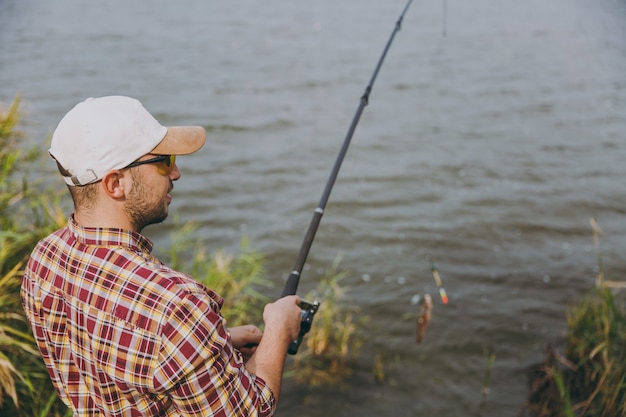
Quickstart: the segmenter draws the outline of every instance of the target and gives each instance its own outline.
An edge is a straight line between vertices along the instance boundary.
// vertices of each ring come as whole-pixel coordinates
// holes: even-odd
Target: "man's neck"
[[[74,213],[74,219],[77,224],[83,227],[104,228],[113,228],[136,231],[128,220],[127,216],[119,213],[115,214],[115,210],[96,210],[92,211],[76,209]]]

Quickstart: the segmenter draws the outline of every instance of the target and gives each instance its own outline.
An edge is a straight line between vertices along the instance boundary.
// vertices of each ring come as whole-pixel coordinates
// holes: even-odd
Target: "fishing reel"
[[[320,304],[318,301],[310,302],[301,300],[299,304],[301,311],[301,320],[300,331],[299,335],[296,340],[290,343],[288,350],[289,355],[294,355],[297,353],[303,338],[306,333],[308,333],[311,327],[314,316],[318,309]]]

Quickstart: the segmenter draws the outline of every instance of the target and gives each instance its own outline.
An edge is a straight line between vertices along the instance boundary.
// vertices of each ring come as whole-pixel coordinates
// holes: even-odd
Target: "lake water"
[[[341,267],[350,270],[348,299],[370,317],[363,351],[349,385],[341,390],[305,389],[286,381],[278,415],[319,416],[515,416],[527,395],[526,369],[543,359],[543,347],[564,334],[566,307],[593,286],[597,263],[589,219],[595,217],[605,232],[600,242],[607,278],[623,280],[626,269],[626,2],[615,0],[446,1],[412,3],[381,70],[335,186],[302,277],[300,294],[314,287],[321,273],[341,253]],[[405,2],[362,0],[298,2],[240,0],[235,2],[169,1],[0,0],[0,102],[9,103],[17,93],[22,96],[27,142],[45,142],[64,113],[84,97],[117,94],[136,96],[163,124],[201,124],[208,130],[208,144],[200,153],[178,159],[184,177],[176,185],[172,207],[182,221],[195,220],[208,250],[237,249],[243,235],[267,258],[267,275],[276,281],[276,297],[293,262],[357,105]],[[431,293],[435,301],[432,321],[422,345],[415,345],[415,296]],[[441,304],[427,257],[435,260],[451,303]],[[147,231],[163,247],[174,223],[170,220]],[[480,393],[489,354],[495,353],[489,394],[484,400]],[[375,383],[372,371],[377,354],[385,358],[385,383]],[[52,163],[40,169],[43,174],[54,173]]]

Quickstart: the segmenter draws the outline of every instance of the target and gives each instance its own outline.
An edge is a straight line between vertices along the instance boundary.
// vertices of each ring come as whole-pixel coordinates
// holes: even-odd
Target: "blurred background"
[[[600,242],[606,278],[623,279],[626,263],[626,198],[624,183],[626,168],[626,2],[617,0],[441,1],[413,2],[381,70],[334,189],[302,277],[300,293],[316,286],[319,276],[340,255],[342,269],[350,270],[348,297],[369,319],[363,351],[347,387],[311,390],[286,382],[278,415],[321,416],[516,415],[527,394],[527,368],[542,360],[544,345],[557,341],[565,329],[566,307],[592,287],[598,266],[589,218],[594,217],[605,232]],[[278,298],[361,96],[405,3],[401,1],[325,0],[304,3],[273,0],[225,2],[144,0],[59,1],[0,0],[0,101],[7,103],[20,94],[25,118],[25,145],[46,144],[62,115],[85,97],[118,94],[136,97],[164,124],[201,124],[208,130],[208,143],[199,153],[177,160],[184,177],[175,184],[171,209],[183,221],[196,220],[206,250],[238,249],[243,236],[267,258],[266,271]],[[434,297],[433,317],[423,342],[415,344],[415,300],[427,292]],[[175,223],[171,219],[146,231],[161,249],[167,246]],[[443,306],[431,273],[429,258],[435,261],[451,302]],[[484,398],[481,388],[489,357],[495,353],[489,394]],[[380,384],[373,375],[376,358],[385,358],[385,380]],[[62,186],[51,161],[38,172]]]

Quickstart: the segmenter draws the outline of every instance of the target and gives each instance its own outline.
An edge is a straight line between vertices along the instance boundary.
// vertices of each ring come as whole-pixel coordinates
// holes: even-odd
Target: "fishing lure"
[[[442,281],[437,268],[434,263],[434,262],[431,261],[431,270],[441,298],[443,304],[447,304],[449,300],[445,290],[442,285]]]

